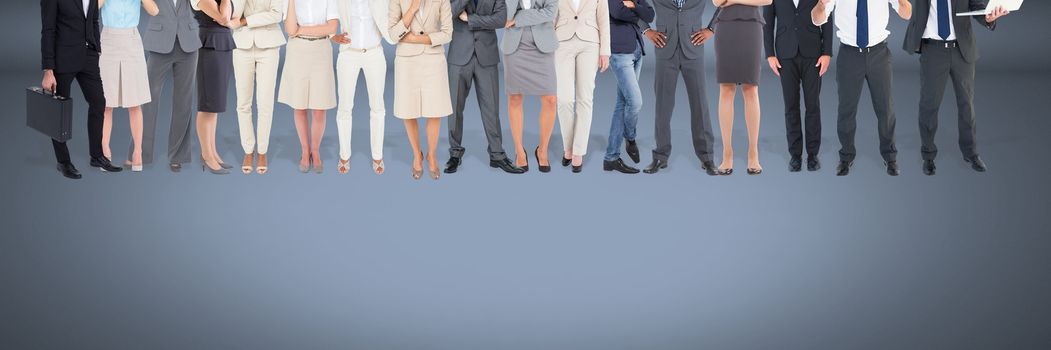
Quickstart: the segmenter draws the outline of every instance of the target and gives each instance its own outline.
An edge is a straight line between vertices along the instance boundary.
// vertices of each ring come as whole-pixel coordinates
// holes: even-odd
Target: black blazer
[[[612,53],[618,54],[633,53],[636,48],[640,48],[644,56],[645,54],[645,47],[642,33],[638,24],[640,20],[648,23],[653,21],[655,16],[655,12],[652,6],[645,0],[636,0],[634,9],[629,8],[624,5],[622,0],[608,0],[608,5],[610,18],[611,48]]]
[[[101,28],[97,0],[89,0],[87,15],[84,14],[82,0],[40,0],[42,29],[41,34],[41,47],[42,69],[52,69],[56,73],[68,73],[77,72],[82,69],[84,59],[90,50],[96,53],[101,52],[100,37]]]
[[[967,17],[956,16],[955,13],[961,13],[986,9],[987,0],[950,0],[954,9],[952,19],[958,46],[966,62],[973,63],[978,59],[978,52],[971,24]],[[912,17],[909,22],[904,41],[903,49],[911,54],[920,53],[922,45],[923,34],[926,29],[931,5],[930,0],[914,0]],[[972,16],[974,20],[991,30],[995,30],[995,23],[986,23],[984,15]]]
[[[764,7],[764,43],[767,57],[775,56],[780,59],[790,59],[798,55],[807,58],[817,58],[823,55],[833,55],[833,40],[834,22],[832,18],[820,27],[813,25],[811,14],[812,10],[819,0],[799,0],[798,9],[792,0],[773,0],[772,4]]]

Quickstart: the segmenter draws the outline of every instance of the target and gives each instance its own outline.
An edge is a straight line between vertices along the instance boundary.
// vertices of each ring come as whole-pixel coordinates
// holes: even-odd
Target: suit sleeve
[[[557,17],[558,9],[558,0],[549,0],[544,2],[543,6],[539,8],[527,9],[518,10],[514,16],[515,26],[520,27],[538,25],[543,23],[554,22]]]
[[[488,30],[492,30],[504,28],[507,20],[507,6],[505,1],[501,0],[497,0],[494,4],[494,12],[490,15],[469,14],[468,19],[468,24],[471,29]]]
[[[969,6],[972,11],[977,11],[986,9],[988,1],[986,0],[970,0]],[[972,16],[978,23],[990,30],[995,30],[996,26],[995,22],[991,23],[985,20],[985,15],[975,15],[977,16]]]
[[[611,56],[611,36],[610,19],[608,3],[606,0],[592,0],[597,2],[598,9],[597,10],[597,20],[599,32],[600,55],[607,56]]]
[[[389,22],[388,29],[389,34],[394,41],[399,42],[409,31],[402,21],[402,16],[403,14],[400,0],[389,0],[388,17]]]
[[[833,42],[834,44],[833,35],[835,30],[834,23],[834,17],[830,16],[826,22],[821,26],[822,34],[822,55],[833,56]]]
[[[454,20],[459,20],[455,18],[465,10],[467,4],[469,0],[450,0],[451,11],[454,15]]]
[[[636,7],[634,11],[639,17],[643,21],[647,22],[651,22],[654,20],[655,14],[654,8],[652,6],[647,0],[637,0],[636,3]]]
[[[641,20],[635,11],[633,11],[625,6],[624,7],[623,0],[608,0],[608,7],[611,18],[616,19],[621,21],[636,22]]]
[[[57,17],[58,9],[57,0],[41,0],[40,4],[41,8],[41,19],[42,23],[41,38],[41,48],[42,70],[55,70],[57,33]]]
[[[244,17],[247,23],[247,27],[252,28],[260,27],[280,23],[283,19],[283,12],[281,9],[284,1],[280,0],[270,0],[269,10]],[[243,9],[234,11],[237,11],[243,13]],[[239,17],[235,15],[234,18]]]
[[[451,6],[449,1],[441,1],[440,4],[439,10],[440,31],[428,34],[432,47],[436,46],[439,47],[450,42],[452,38],[452,34],[453,28]]]
[[[765,23],[763,27],[765,52],[767,57],[776,57],[775,44],[775,23],[776,17],[775,6],[772,4],[763,7],[763,14]]]

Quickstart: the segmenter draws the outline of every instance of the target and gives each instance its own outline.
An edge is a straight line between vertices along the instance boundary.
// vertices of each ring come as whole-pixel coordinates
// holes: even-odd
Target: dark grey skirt
[[[531,28],[523,28],[521,40],[517,49],[513,53],[504,56],[505,91],[509,96],[518,94],[538,96],[549,95],[557,95],[557,86],[554,53],[543,53],[536,47]]]
[[[736,20],[734,21],[719,21],[716,28],[715,45],[717,82],[721,84],[741,84],[758,85],[763,61],[763,23],[752,20]]]

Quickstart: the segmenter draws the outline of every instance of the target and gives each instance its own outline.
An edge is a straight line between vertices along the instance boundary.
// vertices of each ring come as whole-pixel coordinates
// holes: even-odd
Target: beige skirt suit
[[[453,114],[449,88],[448,69],[443,45],[450,42],[453,28],[450,0],[421,0],[421,6],[408,29],[402,20],[404,12],[411,6],[412,0],[391,0],[388,13],[389,21],[389,33],[392,38],[399,40],[410,32],[417,35],[428,35],[431,45],[398,42],[396,49],[393,114],[399,119],[414,119],[422,117],[439,118]]]

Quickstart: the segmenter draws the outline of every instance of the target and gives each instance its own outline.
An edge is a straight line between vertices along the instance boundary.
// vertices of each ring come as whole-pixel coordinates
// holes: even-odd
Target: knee
[[[736,85],[732,84],[720,84],[720,94],[724,96],[734,96],[736,92]]]
[[[543,105],[549,106],[553,106],[557,105],[558,101],[558,100],[557,96],[553,95],[546,95],[541,97],[541,101]]]
[[[517,107],[520,107],[523,103],[523,95],[515,94],[517,95],[509,95],[508,100],[509,105]]]

